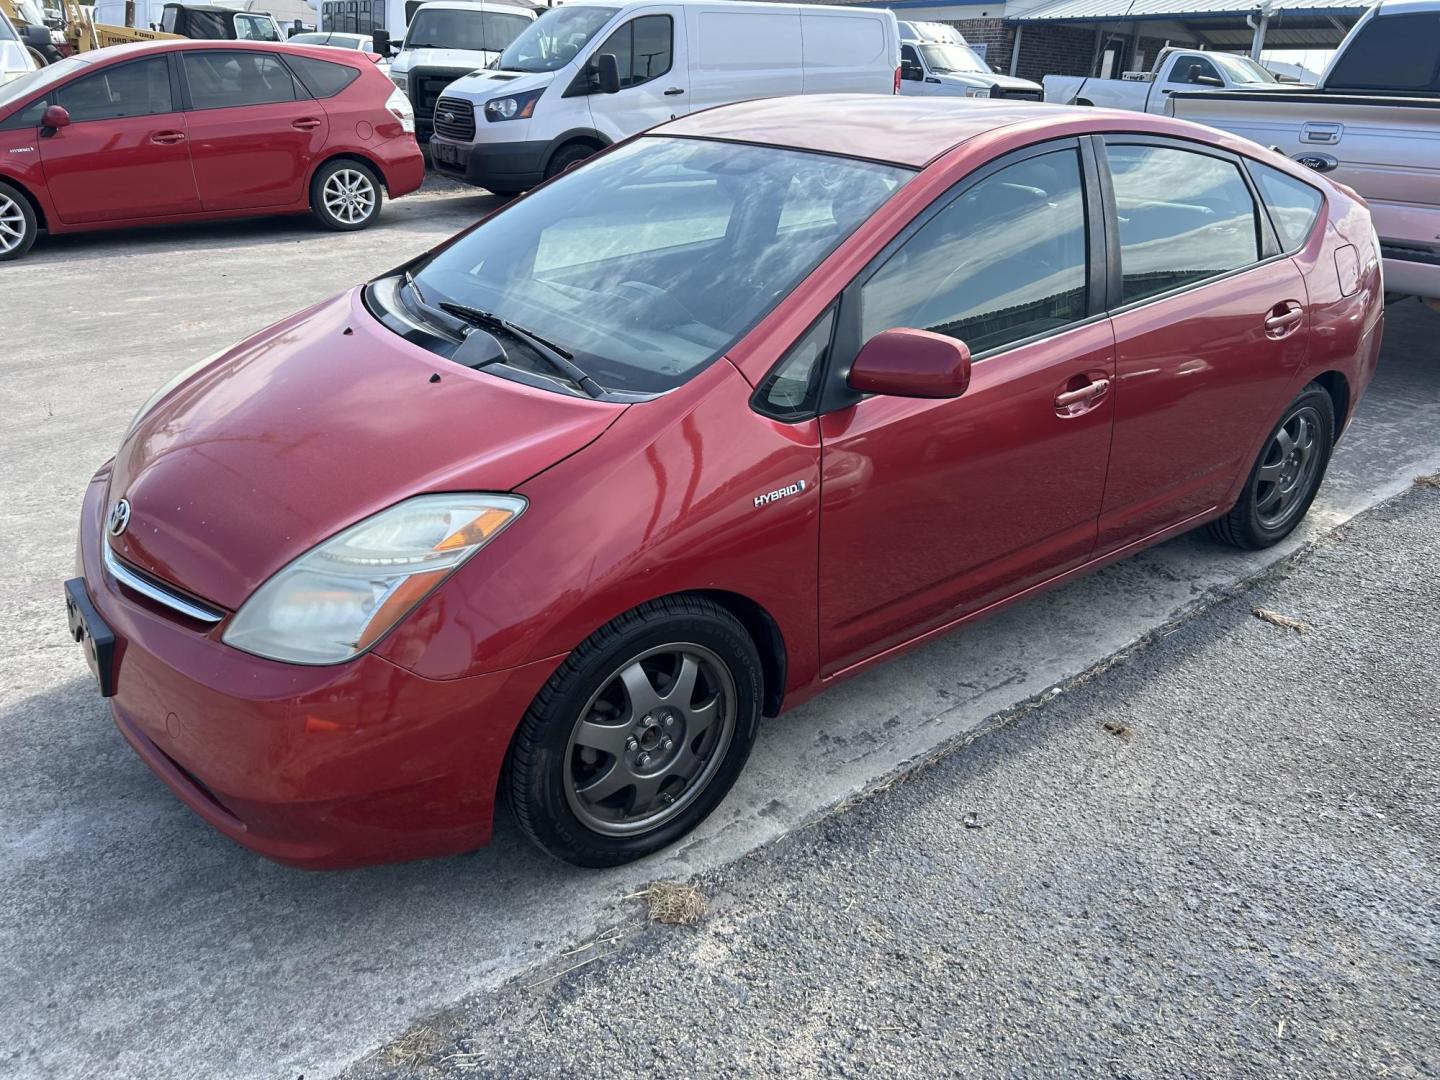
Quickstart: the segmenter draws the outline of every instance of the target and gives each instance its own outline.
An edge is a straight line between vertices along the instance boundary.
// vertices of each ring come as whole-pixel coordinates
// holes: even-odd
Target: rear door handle
[[[674,96],[683,94],[685,92],[683,88],[677,87],[673,87],[667,89],[663,92],[664,96]]]
[[[1076,415],[1081,412],[1092,402],[1106,393],[1110,385],[1109,378],[1097,378],[1083,386],[1057,394],[1055,401],[1056,409],[1068,415]]]
[[[292,127],[296,129],[304,131],[312,130],[319,127],[321,122],[318,118],[308,117],[293,120]]]
[[[1264,321],[1266,336],[1272,339],[1279,339],[1288,335],[1298,328],[1304,319],[1304,312],[1300,305],[1293,301],[1286,301],[1274,307]]]
[[[177,131],[164,131],[152,134],[150,140],[153,144],[168,145],[178,143],[184,141],[186,137],[185,133]]]

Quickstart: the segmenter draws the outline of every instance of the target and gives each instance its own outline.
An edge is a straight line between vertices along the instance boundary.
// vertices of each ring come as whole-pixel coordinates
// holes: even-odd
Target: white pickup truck
[[[1172,115],[1229,131],[1280,151],[1358,192],[1369,204],[1384,258],[1385,289],[1392,294],[1415,295],[1440,308],[1440,0],[1387,0],[1366,12],[1343,42],[1316,87],[1175,94],[1170,98]]]
[[[1166,47],[1159,53],[1151,70],[1147,72],[1125,72],[1120,79],[1050,75],[1043,77],[1044,100],[1051,103],[1116,108],[1140,112],[1164,113],[1169,95],[1177,91],[1203,89],[1240,89],[1277,85],[1276,77],[1253,60],[1234,54]]]

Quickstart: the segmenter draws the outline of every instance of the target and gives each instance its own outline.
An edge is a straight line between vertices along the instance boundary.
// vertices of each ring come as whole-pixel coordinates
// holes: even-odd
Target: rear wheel
[[[1289,534],[1305,516],[1323,480],[1334,443],[1335,419],[1333,402],[1326,390],[1312,383],[1288,407],[1255,461],[1241,496],[1230,513],[1210,525],[1212,535],[1236,547],[1252,550],[1271,546]]]
[[[27,198],[15,188],[0,181],[0,261],[18,259],[29,251],[35,240],[38,230],[38,224],[34,211]]]
[[[378,217],[382,202],[382,186],[372,169],[356,161],[345,159],[326,163],[316,173],[311,185],[310,206],[317,219],[327,228],[338,231],[352,231],[366,228]]]
[[[524,718],[512,744],[503,786],[518,822],[533,841],[557,858],[582,866],[615,866],[649,854],[688,833],[714,809],[731,787],[749,755],[759,722],[762,678],[758,652],[743,628],[728,612],[706,599],[676,597],[648,603],[607,625],[578,647],[549,680]]]

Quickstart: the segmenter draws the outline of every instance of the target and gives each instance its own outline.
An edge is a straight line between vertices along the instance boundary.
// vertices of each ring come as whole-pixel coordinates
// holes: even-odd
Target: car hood
[[[474,96],[475,101],[491,99],[502,89],[507,94],[516,94],[548,86],[555,76],[553,72],[537,73],[521,73],[491,70],[475,72],[452,83],[448,92]]]
[[[973,73],[954,73],[933,75],[944,84],[971,87],[994,87],[1006,90],[1031,90],[1038,91],[1042,89],[1040,85],[1021,78],[977,72]]]
[[[358,288],[255,335],[171,391],[131,430],[116,457],[109,495],[111,506],[123,496],[131,505],[130,525],[109,543],[121,557],[151,574],[224,608],[235,609],[274,572],[336,532],[411,495],[430,492],[510,490],[595,440],[624,410],[626,406],[568,397],[456,365],[386,330],[365,310]]]
[[[467,68],[474,70],[483,69],[498,56],[498,52],[437,48],[408,48],[401,51],[392,61],[392,70],[407,71],[422,68],[462,69]]]

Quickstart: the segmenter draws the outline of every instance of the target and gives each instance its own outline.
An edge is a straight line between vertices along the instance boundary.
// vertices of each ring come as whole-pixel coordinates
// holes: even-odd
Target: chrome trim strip
[[[102,551],[104,566],[117,581],[138,593],[191,619],[211,624],[218,624],[225,615],[211,608],[201,606],[183,597],[160,587],[126,567],[113,552],[109,543],[102,540]]]

